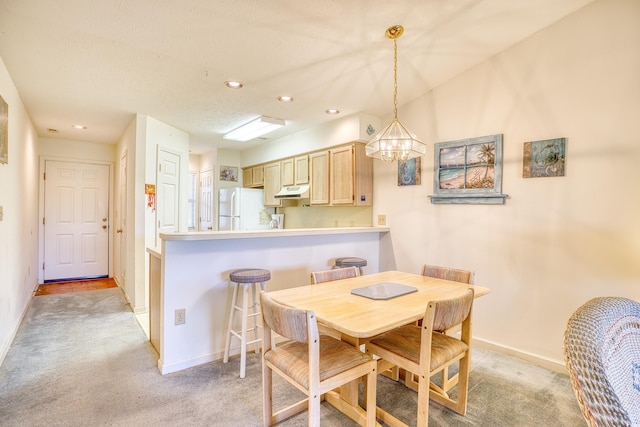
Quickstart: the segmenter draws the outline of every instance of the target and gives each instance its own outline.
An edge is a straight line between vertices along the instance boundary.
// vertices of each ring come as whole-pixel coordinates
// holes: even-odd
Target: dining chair
[[[424,276],[459,282],[468,284],[472,284],[474,275],[472,271],[434,265],[424,264],[422,270],[422,275]],[[406,372],[405,377],[405,385],[415,391],[418,389],[418,380],[415,374],[410,372]],[[445,368],[442,372],[442,382],[445,383],[445,379],[449,376],[448,368]],[[451,330],[447,331],[440,331],[449,334],[456,332],[455,330]],[[418,325],[420,325],[422,321],[418,321]]]
[[[447,267],[425,264],[422,269],[422,275],[425,276],[464,283],[469,284],[473,284],[473,272],[471,271]]]
[[[462,415],[466,414],[471,347],[471,318],[474,294],[473,289],[468,289],[460,297],[431,301],[427,304],[422,325],[409,324],[378,335],[365,344],[366,353],[378,357],[378,373],[393,365],[410,372],[415,372],[419,374],[418,389],[418,403],[417,426],[427,426],[429,403],[430,399]],[[446,384],[438,385],[431,381],[431,377],[457,362],[459,372],[446,380]],[[406,426],[406,424],[379,407],[376,414],[382,421],[391,426]],[[457,324],[462,324],[460,339],[436,331],[445,330]],[[447,391],[457,384],[456,399],[452,398]]]
[[[352,266],[348,267],[338,268],[333,269],[313,272],[310,272],[311,284],[316,284],[331,281],[360,276],[360,272],[358,268],[359,267]]]
[[[564,336],[564,347],[565,359],[572,385],[582,413],[589,426],[640,426],[640,303],[626,298],[616,297],[598,297],[588,301],[578,308],[569,318]]]
[[[263,390],[263,426],[270,426],[308,408],[308,425],[320,427],[320,403],[323,395],[339,386],[364,379],[366,383],[364,400],[366,405],[366,426],[376,426],[376,397],[377,363],[368,355],[347,343],[325,335],[319,335],[316,316],[313,311],[288,307],[274,301],[266,292],[261,292],[261,299],[263,322],[262,384]],[[274,413],[272,396],[274,371],[306,395],[306,398]],[[271,347],[271,335],[272,330],[290,341],[275,348]]]

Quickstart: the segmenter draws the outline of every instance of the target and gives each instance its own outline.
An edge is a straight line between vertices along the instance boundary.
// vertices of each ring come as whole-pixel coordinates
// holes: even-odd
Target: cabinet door
[[[281,161],[281,186],[289,186],[294,184],[294,158],[289,158],[291,159],[286,159]]]
[[[294,159],[295,167],[295,185],[302,184],[309,184],[309,162],[308,155],[303,156],[299,156]]]
[[[264,167],[262,166],[257,166],[252,168],[252,186],[256,187],[263,186],[264,184]]]
[[[348,146],[335,148],[330,150],[330,160],[331,181],[330,192],[332,205],[354,205],[354,158],[353,145]]]
[[[243,187],[251,187],[253,184],[253,168],[247,168],[243,169]]]
[[[276,207],[281,206],[281,201],[273,196],[281,189],[281,162],[276,162],[264,166],[264,206]]]
[[[309,155],[310,179],[310,204],[315,205],[323,204],[328,206],[329,202],[329,151],[322,151],[324,152],[313,153]]]

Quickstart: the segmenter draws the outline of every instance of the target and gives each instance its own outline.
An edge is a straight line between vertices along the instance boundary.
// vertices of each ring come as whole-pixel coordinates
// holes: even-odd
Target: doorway
[[[109,211],[109,189],[110,169],[108,165],[100,164],[51,160],[44,160],[44,215],[43,219],[44,237],[43,277],[45,282],[74,279],[109,277]]]

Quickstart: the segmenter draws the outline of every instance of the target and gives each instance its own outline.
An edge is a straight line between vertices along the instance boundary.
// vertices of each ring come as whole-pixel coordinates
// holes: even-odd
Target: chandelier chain
[[[394,37],[393,41],[394,43],[394,117],[397,121],[398,116],[397,113],[397,86],[398,88],[397,79],[397,41]]]

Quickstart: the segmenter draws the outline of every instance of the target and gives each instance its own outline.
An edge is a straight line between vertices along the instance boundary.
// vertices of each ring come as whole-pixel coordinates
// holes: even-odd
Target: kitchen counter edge
[[[166,241],[189,241],[212,240],[258,238],[322,235],[346,234],[365,233],[386,233],[390,231],[390,227],[344,227],[342,228],[315,228],[293,229],[250,230],[222,231],[198,231],[190,232],[160,233],[160,238]]]

